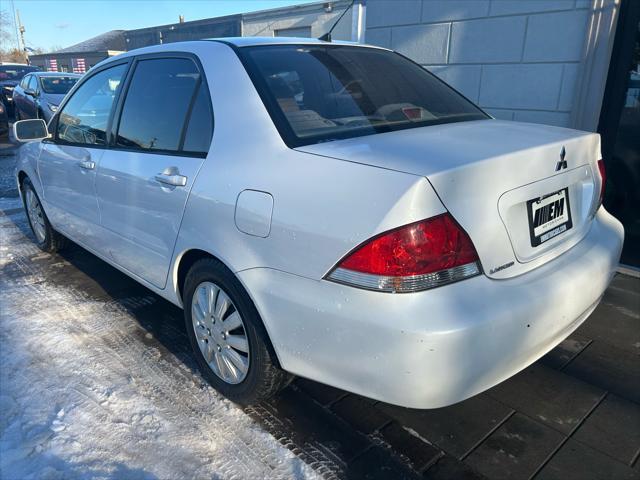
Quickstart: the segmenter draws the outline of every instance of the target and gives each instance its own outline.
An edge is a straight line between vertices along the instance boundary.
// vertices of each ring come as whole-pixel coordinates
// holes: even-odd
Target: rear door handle
[[[91,170],[95,169],[95,162],[94,162],[90,160],[82,160],[84,161],[80,161],[78,165],[82,168],[85,169]]]
[[[168,172],[167,171],[158,174],[153,178],[157,181],[163,184],[173,186],[185,186],[187,183],[187,177],[179,174],[174,171]]]

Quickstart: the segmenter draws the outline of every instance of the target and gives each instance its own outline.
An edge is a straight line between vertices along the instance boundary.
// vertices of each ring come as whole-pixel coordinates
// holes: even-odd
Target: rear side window
[[[121,86],[121,81],[128,66],[124,63],[116,66],[103,70],[90,77],[79,87],[60,112],[57,127],[57,137],[60,141],[77,144],[106,146],[106,132],[112,106]]]
[[[177,152],[183,149],[184,140],[183,133],[190,111],[191,105],[199,91],[207,91],[199,88],[202,81],[198,68],[192,60],[184,58],[143,59],[137,63],[123,106],[116,141],[117,146],[152,151],[160,151]],[[193,133],[189,141],[189,148],[203,148],[202,138],[196,139],[198,125],[194,124]],[[200,112],[197,103],[194,107],[194,115]]]
[[[202,81],[199,88],[188,124],[185,136],[183,148],[184,152],[193,152],[203,154],[208,152],[211,141],[213,126],[213,120],[209,93],[206,82]]]

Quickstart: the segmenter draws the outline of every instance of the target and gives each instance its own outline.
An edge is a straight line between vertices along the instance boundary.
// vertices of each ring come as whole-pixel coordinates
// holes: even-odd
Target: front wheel
[[[65,244],[65,238],[53,229],[47,217],[37,194],[29,178],[25,178],[22,184],[23,200],[26,214],[31,228],[36,240],[38,247],[44,251],[53,253],[63,248]]]
[[[202,259],[195,263],[187,275],[184,292],[184,310],[186,329],[199,366],[203,375],[212,386],[231,400],[243,405],[253,404],[270,397],[286,386],[292,377],[278,367],[266,332],[256,308],[240,283],[226,267],[214,259]]]

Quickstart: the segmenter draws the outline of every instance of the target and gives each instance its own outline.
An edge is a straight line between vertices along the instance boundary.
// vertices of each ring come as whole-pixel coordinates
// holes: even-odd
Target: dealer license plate
[[[554,238],[572,228],[571,212],[569,202],[568,187],[556,192],[534,199],[527,201],[527,207],[529,222],[529,227],[531,243],[532,247],[536,247],[545,242]]]

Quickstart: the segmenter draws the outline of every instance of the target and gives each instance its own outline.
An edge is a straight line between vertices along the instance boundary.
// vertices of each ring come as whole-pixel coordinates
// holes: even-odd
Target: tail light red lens
[[[414,121],[418,121],[422,119],[422,109],[419,107],[404,107],[406,108],[402,108],[402,113],[403,112],[407,119]]]
[[[600,195],[599,199],[598,208],[599,208],[603,201],[605,192],[606,180],[606,173],[604,161],[605,160],[601,159],[597,162],[601,180]]]
[[[448,212],[432,218],[395,229],[373,238],[357,248],[343,259],[328,275],[327,279],[363,288],[393,292],[409,292],[431,288],[479,274],[480,270],[478,255],[468,235],[457,223]]]

